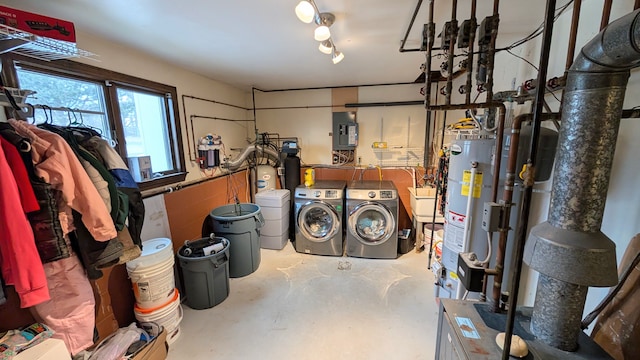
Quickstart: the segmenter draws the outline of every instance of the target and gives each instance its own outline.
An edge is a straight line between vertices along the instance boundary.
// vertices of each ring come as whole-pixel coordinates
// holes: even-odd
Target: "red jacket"
[[[23,210],[17,184],[1,146],[0,147],[0,266],[4,279],[8,285],[13,285],[21,300],[21,308],[30,307],[50,299],[45,273],[36,247],[32,230]]]

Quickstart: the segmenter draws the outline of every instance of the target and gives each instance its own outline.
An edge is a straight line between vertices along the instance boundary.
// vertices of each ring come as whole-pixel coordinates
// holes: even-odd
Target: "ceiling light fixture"
[[[301,0],[295,8],[295,12],[297,16],[302,22],[307,23],[315,22],[317,26],[314,32],[314,39],[321,42],[319,45],[319,49],[323,54],[332,55],[332,60],[334,64],[338,63],[345,57],[342,53],[336,50],[335,46],[331,37],[331,32],[329,28],[335,21],[335,17],[332,13],[324,12],[320,13],[314,0]]]
[[[344,54],[337,50],[333,52],[332,56],[332,60],[334,64],[338,64],[340,62],[344,59]]]
[[[334,46],[330,38],[329,40],[322,41],[319,45],[319,51],[325,54],[329,55],[333,52],[333,48]]]
[[[311,2],[303,0],[299,2],[295,9],[295,13],[300,20],[305,23],[310,23],[314,20],[316,12],[314,6]]]

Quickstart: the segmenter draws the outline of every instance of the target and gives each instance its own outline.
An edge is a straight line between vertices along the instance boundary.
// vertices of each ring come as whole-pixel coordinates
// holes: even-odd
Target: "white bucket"
[[[154,308],[168,303],[174,295],[175,284],[174,269],[174,259],[171,240],[166,238],[158,238],[143,242],[143,250],[140,257],[131,261],[127,262],[126,266],[129,277],[131,279],[136,301],[139,307],[147,309]]]
[[[183,310],[180,301],[180,296],[178,290],[174,288],[174,294],[171,301],[165,305],[154,309],[142,309],[136,305],[134,308],[134,313],[137,320],[142,323],[147,322],[154,322],[164,327],[167,331],[167,343],[170,344],[174,342],[180,335],[180,328],[179,326],[183,318]]]

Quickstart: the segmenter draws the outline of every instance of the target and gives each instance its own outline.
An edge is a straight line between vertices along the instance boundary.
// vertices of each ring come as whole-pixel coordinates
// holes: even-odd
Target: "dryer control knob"
[[[368,194],[368,197],[373,198],[377,197],[376,196],[376,193],[374,191],[370,191]]]
[[[321,193],[321,191],[314,191],[314,196],[316,197],[320,197]]]

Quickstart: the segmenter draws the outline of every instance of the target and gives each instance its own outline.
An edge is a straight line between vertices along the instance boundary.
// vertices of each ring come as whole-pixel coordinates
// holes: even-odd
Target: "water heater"
[[[488,254],[487,232],[482,229],[481,221],[484,203],[491,201],[491,190],[493,178],[492,168],[495,144],[495,138],[493,134],[483,134],[476,130],[462,130],[449,133],[455,138],[451,141],[447,186],[443,247],[442,252],[442,274],[440,278],[437,297],[462,299],[465,289],[460,282],[457,274],[458,266],[458,253],[474,252],[480,260],[484,260]],[[479,296],[479,294],[470,294],[470,298]]]

